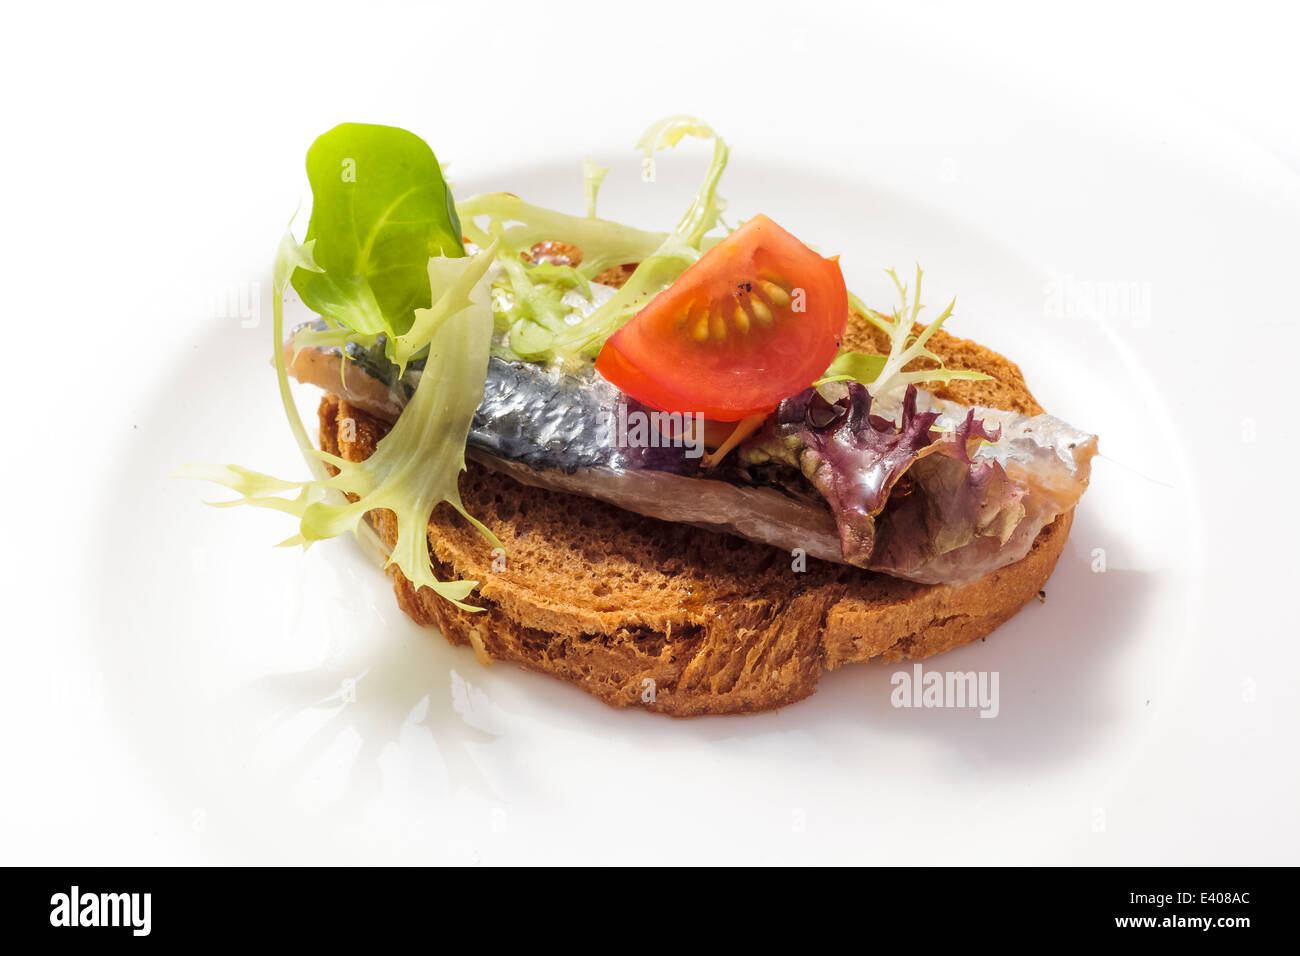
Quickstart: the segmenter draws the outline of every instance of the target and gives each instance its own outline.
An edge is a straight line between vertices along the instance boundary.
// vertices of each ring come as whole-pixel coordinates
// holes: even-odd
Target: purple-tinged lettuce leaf
[[[1027,531],[1025,490],[1010,477],[998,461],[976,454],[984,444],[998,441],[1001,429],[980,419],[973,408],[943,431],[935,428],[938,412],[918,411],[916,386],[908,386],[894,418],[872,414],[873,399],[864,386],[850,382],[833,402],[814,387],[782,403],[766,428],[742,447],[739,460],[747,466],[775,460],[798,468],[826,501],[837,524],[843,559],[852,564],[917,580],[944,580],[942,574],[960,578],[970,568],[986,568],[1017,531]]]
[[[875,522],[896,484],[917,461],[939,449],[931,429],[937,414],[916,411],[916,387],[908,387],[899,423],[871,414],[871,397],[863,385],[848,382],[844,397],[832,403],[815,387],[781,403],[771,423],[742,447],[740,461],[747,465],[776,460],[798,467],[829,505],[837,523],[843,556],[850,563],[865,566],[875,545]]]
[[[983,561],[998,554],[1025,517],[1024,491],[1013,482],[999,463],[983,460],[971,461],[960,455],[933,454],[918,463],[908,474],[909,494],[895,497],[876,522],[876,543],[868,565],[871,569],[914,579],[941,558],[965,550],[964,559]],[[955,565],[948,563],[949,570],[956,571]]]

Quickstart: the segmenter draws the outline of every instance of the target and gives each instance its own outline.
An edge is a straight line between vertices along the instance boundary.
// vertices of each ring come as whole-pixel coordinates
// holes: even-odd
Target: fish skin
[[[494,355],[489,358],[483,399],[475,413],[468,437],[469,445],[512,462],[521,462],[536,470],[556,469],[570,475],[580,468],[601,467],[617,471],[650,469],[677,474],[692,474],[699,470],[698,459],[688,458],[685,446],[633,447],[619,444],[616,425],[621,405],[630,413],[651,411],[597,375],[591,368],[572,374],[534,363],[506,360]],[[350,341],[345,348],[349,365],[387,388],[395,407],[409,400],[424,364],[422,360],[412,361],[401,380],[384,353],[383,337],[371,348]],[[342,352],[338,346],[312,346],[309,350],[338,359]],[[320,321],[299,327],[322,331],[326,326]],[[391,420],[392,413],[372,406],[371,411]],[[318,385],[338,391],[338,385],[318,380]],[[303,367],[291,360],[291,371],[301,372]]]
[[[1088,480],[1088,464],[1096,449],[1096,437],[1047,415],[1031,416],[977,407],[974,414],[1001,429],[999,441],[982,443],[974,459],[1008,471],[1028,490],[1031,511],[1001,546],[976,556],[953,552],[919,568],[894,567],[844,558],[831,509],[784,456],[757,455],[758,464],[740,465],[761,434],[746,440],[722,465],[704,472],[683,446],[631,447],[619,444],[616,426],[618,410],[649,411],[589,369],[576,375],[540,365],[490,356],[484,395],[469,430],[467,456],[529,484],[586,495],[644,515],[706,527],[781,548],[802,547],[810,556],[859,566],[922,583],[960,583],[1016,561],[1028,551],[1040,529],[1076,502]],[[384,354],[382,341],[370,350],[349,343],[348,358],[358,371],[385,387],[398,408],[414,389],[423,362],[413,362],[400,381]],[[935,427],[945,431],[957,427],[972,409],[937,399],[917,389],[920,409],[936,414]],[[337,392],[339,388],[338,368],[322,379],[303,378],[295,361],[290,367],[300,379]],[[878,407],[886,423],[898,412],[887,398]],[[339,362],[338,347],[312,347]],[[787,449],[798,462],[798,448]]]
[[[619,444],[616,425],[619,405],[627,406],[629,412],[644,409],[592,371],[575,375],[525,362],[508,362],[494,355],[489,361],[484,397],[470,427],[469,444],[511,461],[522,462],[537,470],[552,468],[572,474],[579,468],[601,467],[616,470],[655,470],[685,475],[699,467],[696,462],[687,458],[685,447],[629,447]]]

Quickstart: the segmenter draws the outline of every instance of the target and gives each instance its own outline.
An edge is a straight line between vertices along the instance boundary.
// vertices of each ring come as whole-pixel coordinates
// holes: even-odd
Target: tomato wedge
[[[847,291],[836,257],[824,259],[766,216],[752,218],[697,261],[604,343],[595,366],[609,382],[642,403],[667,412],[698,412],[718,421],[735,421],[772,410],[780,401],[805,389],[823,374],[837,353],[848,318]]]

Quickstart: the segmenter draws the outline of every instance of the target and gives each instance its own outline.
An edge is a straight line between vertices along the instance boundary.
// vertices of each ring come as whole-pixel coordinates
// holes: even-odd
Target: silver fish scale
[[[623,393],[591,371],[573,375],[529,363],[505,361],[494,356],[489,360],[484,397],[472,421],[468,443],[503,458],[524,463],[535,469],[558,469],[570,474],[578,469],[600,466],[618,470],[651,469],[680,473],[688,469],[684,448],[631,448],[618,446],[615,423],[618,406],[628,402]]]

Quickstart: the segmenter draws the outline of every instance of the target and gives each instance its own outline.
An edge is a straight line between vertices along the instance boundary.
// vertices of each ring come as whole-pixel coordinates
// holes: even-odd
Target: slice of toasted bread
[[[464,505],[500,538],[507,552],[504,570],[481,535],[448,505],[439,506],[430,524],[429,538],[435,571],[440,579],[473,579],[482,582],[471,600],[486,608],[482,613],[463,612],[427,589],[417,592],[397,568],[392,570],[398,603],[417,623],[438,627],[451,643],[472,646],[481,660],[506,660],[571,682],[613,706],[635,705],[673,716],[754,712],[789,704],[811,694],[824,670],[881,656],[886,661],[926,657],[981,638],[1013,615],[1043,587],[1066,543],[1072,511],[1043,530],[1026,558],[963,587],[920,585],[844,565],[808,560],[806,571],[793,571],[791,554],[729,536],[639,516],[597,501],[527,486],[471,463],[459,482]],[[987,348],[938,332],[929,344],[951,367],[979,369],[996,380],[958,383],[933,391],[942,398],[1034,414],[1041,412],[1016,366]],[[350,460],[366,459],[389,426],[329,394],[319,409],[322,448]],[[855,315],[845,336],[848,348],[879,352],[888,349],[879,331]],[[372,522],[389,547],[396,537],[391,512],[372,512]]]

